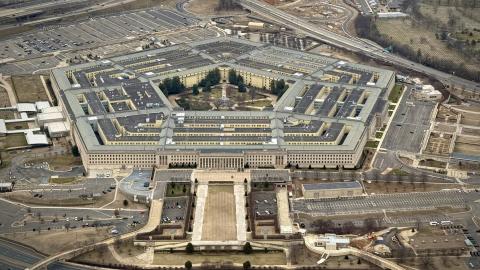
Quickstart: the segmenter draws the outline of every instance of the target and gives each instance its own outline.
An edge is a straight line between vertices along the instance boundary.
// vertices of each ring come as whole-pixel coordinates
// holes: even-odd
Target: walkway
[[[4,88],[6,91],[8,95],[10,101],[10,105],[13,107],[17,105],[16,97],[14,92],[11,86],[5,79],[5,77],[0,74],[0,87]]]
[[[192,242],[201,241],[202,233],[203,229],[204,211],[206,201],[208,192],[208,184],[203,184],[203,183],[198,185],[197,190],[197,196],[195,212],[193,229],[192,236]]]
[[[247,232],[246,222],[245,215],[246,217],[245,204],[246,204],[245,197],[245,191],[244,184],[235,184],[234,186],[234,190],[236,209],[236,226],[237,240],[240,241],[246,241],[246,230]]]

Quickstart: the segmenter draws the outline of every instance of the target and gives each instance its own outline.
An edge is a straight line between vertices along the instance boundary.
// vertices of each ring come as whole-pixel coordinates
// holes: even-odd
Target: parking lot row
[[[0,42],[0,59],[5,58],[16,58],[29,57],[62,50],[74,49],[91,46],[111,43],[115,40],[125,40],[140,35],[153,33],[187,26],[192,24],[194,20],[169,10],[155,9],[151,9],[91,19],[75,24],[51,28],[44,28],[13,39],[7,40]]]
[[[297,211],[304,212],[338,213],[337,214],[349,212],[372,212],[386,210],[393,210],[404,209],[402,210],[432,209],[437,207],[446,206],[458,208],[465,207],[466,202],[465,193],[454,191],[440,191],[436,192],[416,193],[385,194],[379,195],[374,195],[366,197],[357,197],[346,199],[324,200],[296,200],[293,204],[293,209]]]

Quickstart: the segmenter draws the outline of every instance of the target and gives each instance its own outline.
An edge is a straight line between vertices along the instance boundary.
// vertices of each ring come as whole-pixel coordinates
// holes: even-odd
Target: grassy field
[[[221,186],[209,185],[208,194],[205,204],[203,227],[201,239],[207,241],[219,241],[236,240],[237,238],[236,228],[235,201],[232,185],[228,186]]]
[[[28,146],[26,139],[24,134],[10,134],[12,135],[8,135],[5,137],[1,137],[0,140],[0,150],[2,149],[6,149],[14,147],[17,147]]]
[[[393,175],[401,176],[405,176],[409,175],[408,172],[402,170],[397,168],[393,169],[392,169],[390,173]]]
[[[286,259],[285,254],[280,252],[270,253],[258,252],[260,253],[254,253],[247,255],[242,253],[234,252],[227,253],[227,252],[222,253],[206,252],[189,254],[179,253],[156,253],[154,259],[154,264],[159,264],[164,265],[168,264],[175,265],[183,265],[188,260],[195,264],[205,262],[227,262],[242,263],[246,261],[250,261],[252,265],[282,265],[286,264]]]
[[[388,98],[389,101],[393,103],[397,103],[399,100],[402,94],[403,90],[403,85],[401,84],[396,84],[393,89],[392,89]],[[390,107],[389,108],[390,110]]]
[[[464,15],[461,10],[451,6],[438,6],[435,8],[432,4],[422,3],[418,6],[420,7],[420,12],[425,16],[434,17],[442,23],[447,25],[451,14],[454,16],[461,18],[462,23],[463,27],[472,29],[473,28],[480,28],[480,23],[479,19],[475,20]],[[480,8],[476,8],[468,10],[475,14],[480,14]],[[457,29],[461,29],[460,24]]]
[[[178,105],[183,108],[193,110],[212,110],[212,103],[219,108],[221,104],[219,101],[222,96],[221,86],[216,86],[209,92],[202,92],[195,96],[191,94],[191,91],[182,94],[175,100]],[[251,92],[239,92],[235,87],[228,86],[226,91],[226,95],[228,98],[228,107],[232,108],[234,104],[238,104],[239,107],[251,106],[256,107],[263,107],[272,105],[273,101],[268,97],[262,94],[256,93],[253,94],[253,100]]]
[[[0,111],[0,119],[10,120],[11,119],[15,119],[15,115],[14,112],[8,111]]]
[[[62,178],[51,178],[49,179],[49,183],[54,184],[69,184],[75,181],[77,179],[74,177],[64,177]]]
[[[190,189],[190,185],[180,184],[171,183],[167,185],[166,196],[169,197],[185,196],[188,194],[189,194]]]
[[[448,60],[460,64],[464,64],[469,68],[475,70],[480,70],[480,65],[476,62],[469,58],[467,58],[458,52],[448,48],[446,43],[436,38],[434,31],[421,27],[413,25],[411,19],[389,19],[387,20],[377,20],[376,24],[380,33],[392,41],[409,46],[415,51],[420,51],[423,56],[428,56],[443,60]]]
[[[379,141],[367,141],[366,145],[365,146],[367,147],[374,148],[378,147]]]
[[[6,126],[7,130],[11,130],[28,129],[29,127],[27,122],[19,122],[15,123],[6,123]]]
[[[36,163],[48,162],[50,167],[50,169],[57,170],[67,170],[71,168],[73,166],[81,165],[82,163],[80,157],[74,157],[73,155],[65,154],[67,155],[63,155],[45,158],[29,160],[29,162]]]
[[[48,97],[39,75],[20,75],[11,77],[12,81],[12,87],[14,88],[17,98],[17,102],[21,103],[24,102],[48,101]]]
[[[9,235],[6,237],[34,247],[39,251],[48,254],[55,254],[61,251],[72,249],[84,244],[86,241],[89,243],[100,241],[110,236],[110,228],[106,227],[101,229],[89,228],[85,228],[66,231],[67,230],[53,231],[48,231],[46,230],[39,233],[38,232],[18,233],[14,235]],[[55,239],[54,242],[50,240]]]

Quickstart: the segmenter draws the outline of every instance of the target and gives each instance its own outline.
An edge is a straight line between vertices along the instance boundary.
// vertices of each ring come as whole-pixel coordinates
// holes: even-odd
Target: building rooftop
[[[54,69],[52,75],[71,121],[76,122],[79,132],[87,148],[92,151],[109,149],[113,151],[130,150],[135,151],[161,149],[170,150],[187,149],[205,151],[233,151],[274,149],[279,150],[354,150],[358,148],[361,136],[367,132],[366,126],[387,84],[395,74],[391,71],[349,63],[320,55],[286,49],[239,39],[220,37],[160,48],[73,66]],[[272,109],[261,111],[185,111],[174,106],[159,88],[157,84],[166,78],[186,76],[192,74],[204,74],[217,67],[229,68],[276,80],[284,79],[289,87]],[[339,77],[338,81],[321,80],[318,74],[328,74]],[[367,83],[372,81],[374,77],[376,82],[372,85]]]

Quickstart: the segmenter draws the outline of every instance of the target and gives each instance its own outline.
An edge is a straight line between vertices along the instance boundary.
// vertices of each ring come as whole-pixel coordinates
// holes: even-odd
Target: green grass
[[[390,96],[389,94],[388,100],[393,103],[397,103],[399,100],[403,91],[403,85],[401,84],[396,84],[391,91]]]
[[[376,132],[375,137],[379,139],[382,138],[383,134],[383,132]]]
[[[380,130],[380,131],[384,132],[386,129],[386,125],[385,125],[381,127]]]
[[[389,111],[390,110],[394,110],[396,106],[392,104],[388,106]]]
[[[392,116],[393,115],[393,111],[388,111],[388,116]]]
[[[394,175],[401,176],[405,176],[409,175],[409,173],[400,169],[396,168],[394,169],[391,170],[393,171],[389,172]]]
[[[185,196],[189,194],[190,186],[191,185],[186,184],[170,183],[168,185],[167,184],[166,197],[170,197]]]
[[[367,147],[374,148],[378,147],[379,142],[377,141],[367,141],[366,145],[364,146]]]
[[[74,177],[65,177],[63,178],[51,178],[49,179],[49,183],[54,184],[66,184],[74,182],[77,179]]]

